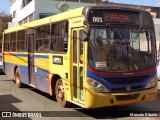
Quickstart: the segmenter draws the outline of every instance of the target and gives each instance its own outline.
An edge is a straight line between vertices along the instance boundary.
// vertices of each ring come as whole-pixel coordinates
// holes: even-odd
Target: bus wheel
[[[15,78],[16,85],[20,88],[22,87],[21,79],[20,78],[19,69],[16,69]]]
[[[59,104],[63,107],[66,107],[70,104],[65,100],[65,96],[64,87],[62,81],[63,80],[58,79],[60,80],[57,80],[55,90],[56,99]]]

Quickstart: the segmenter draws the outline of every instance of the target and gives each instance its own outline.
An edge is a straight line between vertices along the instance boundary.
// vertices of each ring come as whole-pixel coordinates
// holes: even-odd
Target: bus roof
[[[82,7],[72,10],[67,11],[62,13],[51,16],[41,19],[37,20],[21,25],[6,29],[6,30],[3,32],[8,33],[21,30],[34,27],[42,25],[49,24],[50,22],[54,22],[68,19],[76,17],[79,17],[83,15],[82,12],[84,7]]]
[[[85,16],[85,20],[87,21],[88,11],[91,9],[117,9],[124,10],[137,11],[146,12],[147,14],[147,11],[136,9],[124,7],[114,6],[84,6],[86,7],[82,7],[75,9],[71,10],[61,13],[51,16],[41,19],[33,21],[29,23],[28,23],[18,26],[11,28],[5,30],[4,33],[8,33],[21,30],[34,27],[42,25],[49,24],[51,22],[55,22],[63,20],[66,20],[72,18],[83,16]]]

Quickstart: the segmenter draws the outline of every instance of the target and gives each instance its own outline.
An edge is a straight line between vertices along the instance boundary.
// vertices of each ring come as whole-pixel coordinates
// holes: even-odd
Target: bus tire
[[[61,105],[60,106],[64,107],[68,107],[69,106],[69,102],[67,100],[66,102],[64,88],[63,83],[61,79],[58,79],[56,83],[55,90],[55,94],[57,102]]]
[[[18,68],[17,67],[15,74],[15,82],[18,88],[24,87],[23,86],[21,82],[20,73]]]

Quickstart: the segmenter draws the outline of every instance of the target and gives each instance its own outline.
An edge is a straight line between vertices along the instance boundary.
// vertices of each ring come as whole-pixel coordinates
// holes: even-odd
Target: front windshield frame
[[[95,26],[90,27],[89,42],[88,58],[88,62],[91,68],[99,71],[110,72],[119,72],[117,73],[126,72],[137,72],[143,70],[151,69],[151,68],[155,67],[156,63],[156,50],[155,37],[154,28],[151,26],[133,26],[109,25],[111,26],[99,27],[93,27]],[[116,64],[114,67],[114,65],[118,59],[117,60],[116,56],[120,56],[124,52],[124,48],[121,46],[125,46],[127,50],[126,55],[121,61],[123,61],[123,65],[119,61],[119,64],[116,68]],[[119,44],[121,50],[116,54],[113,53],[114,49],[112,49],[112,53],[102,53],[102,50],[105,51],[110,48],[114,48],[115,46],[113,45],[118,44]],[[136,58],[140,61],[138,65],[131,65],[131,61],[133,61],[130,57],[130,56],[134,56]],[[145,37],[143,33],[147,34],[146,38],[144,38],[148,41],[146,43],[145,40],[141,40],[141,37]],[[112,54],[112,58],[114,58],[113,60],[109,60],[108,58],[108,54]],[[98,41],[101,39],[101,44],[103,44],[103,46],[98,45]],[[97,56],[93,55],[93,50],[97,52]],[[148,43],[147,48],[143,48],[143,44],[144,45]],[[103,33],[103,36],[102,34],[100,39],[99,35],[100,33]],[[129,36],[126,36],[126,35],[129,30]],[[135,49],[130,49],[130,45],[134,48]],[[101,32],[97,34],[96,30]],[[104,35],[103,30],[107,32]],[[114,39],[112,38],[113,34],[117,36],[114,36]],[[100,59],[100,60],[97,59],[102,58],[103,56],[104,60]],[[138,61],[133,60],[135,61],[134,62],[138,64]],[[92,59],[96,59],[96,62],[92,62],[95,61]],[[107,30],[111,32],[108,34]],[[138,53],[137,57],[135,53]],[[96,57],[99,55],[101,57]],[[93,31],[94,28],[94,33]],[[146,57],[141,57],[144,56]]]

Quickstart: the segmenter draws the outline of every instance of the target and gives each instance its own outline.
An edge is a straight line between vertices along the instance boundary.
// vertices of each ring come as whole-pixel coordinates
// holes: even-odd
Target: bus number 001
[[[93,17],[93,22],[103,22],[102,17]]]

